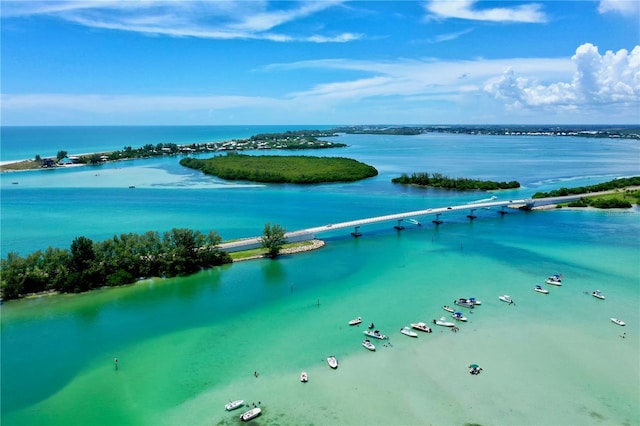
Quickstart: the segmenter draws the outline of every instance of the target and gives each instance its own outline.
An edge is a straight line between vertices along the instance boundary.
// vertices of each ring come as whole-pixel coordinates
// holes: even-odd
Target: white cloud
[[[485,86],[485,91],[510,106],[520,108],[550,107],[573,108],[587,108],[608,105],[628,105],[640,114],[640,46],[636,46],[630,53],[624,48],[616,52],[608,51],[602,56],[597,47],[589,43],[585,43],[577,48],[575,55],[571,58],[575,69],[573,77],[570,81],[558,81],[546,84],[539,83],[535,78],[530,79],[517,74],[513,68],[509,68],[499,77],[489,80]]]
[[[531,3],[510,7],[479,8],[475,6],[480,2],[474,0],[432,0],[425,3],[425,8],[429,14],[428,18],[434,18],[443,19],[454,18],[467,20],[497,22],[522,23],[542,23],[547,21],[547,17],[541,10],[542,8],[540,4]]]
[[[637,17],[640,13],[640,1],[636,0],[601,0],[599,4],[598,10],[600,13],[604,13],[613,12],[623,14],[621,15],[635,16]]]
[[[138,32],[143,34],[216,39],[259,39],[280,42],[296,41],[318,43],[345,42],[361,39],[362,35],[348,32],[328,35],[318,34],[290,34],[276,31],[278,27],[312,15],[341,4],[344,0],[336,0],[278,3],[277,9],[272,7],[268,1],[164,1],[149,0],[145,1],[37,1],[3,2],[2,17],[14,17],[38,15],[46,15],[87,27],[123,31]]]

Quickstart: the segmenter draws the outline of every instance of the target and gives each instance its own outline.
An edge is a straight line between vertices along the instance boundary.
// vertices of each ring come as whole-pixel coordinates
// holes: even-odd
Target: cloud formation
[[[509,68],[500,77],[489,80],[483,89],[495,98],[503,101],[509,106],[519,108],[554,107],[567,108],[577,108],[615,104],[635,106],[640,109],[640,46],[636,46],[630,53],[624,48],[617,52],[607,51],[604,55],[600,54],[597,47],[589,43],[585,43],[577,48],[576,52],[571,59],[575,66],[572,81],[544,84],[517,74],[513,68]]]
[[[612,12],[630,16],[637,16],[640,12],[640,1],[636,0],[601,0],[598,7],[598,11],[601,13],[605,13]]]
[[[452,18],[477,21],[502,22],[511,23],[542,23],[548,20],[542,9],[541,5],[533,3],[519,5],[512,7],[499,7],[481,8],[477,7],[478,1],[474,0],[432,0],[425,3],[425,8],[429,14],[428,18],[447,19]]]
[[[341,43],[361,39],[362,35],[350,32],[330,34],[290,34],[278,28],[341,4],[345,0],[333,0],[301,2],[295,1],[281,3],[278,9],[271,8],[268,1],[187,1],[173,2],[153,0],[143,1],[37,1],[9,2],[3,3],[3,17],[25,17],[37,15],[50,16],[87,27],[177,37],[190,37],[227,40],[234,39],[257,39],[281,42]]]

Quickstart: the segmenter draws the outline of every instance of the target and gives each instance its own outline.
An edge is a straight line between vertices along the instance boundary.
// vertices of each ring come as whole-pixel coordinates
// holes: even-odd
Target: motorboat
[[[447,305],[444,305],[443,308],[446,311],[452,313],[454,312],[454,308],[451,307]]]
[[[468,366],[469,370],[469,373],[473,375],[478,375],[482,370],[482,368],[477,364],[472,364]]]
[[[306,383],[308,380],[308,376],[307,372],[303,371],[300,375],[300,381],[304,383]]]
[[[401,329],[400,330],[401,333],[410,337],[417,337],[418,335],[416,332],[412,331],[410,327],[406,327],[406,326]]]
[[[548,294],[549,292],[549,291],[543,288],[539,285],[537,285],[534,287],[534,291],[544,294]]]
[[[454,327],[455,325],[454,323],[446,321],[445,317],[442,317],[438,320],[433,319],[433,323],[440,326],[449,327]]]
[[[243,406],[244,402],[244,400],[233,400],[235,401],[231,401],[225,405],[225,409],[228,411],[231,411]]]
[[[387,336],[379,332],[379,330],[371,331],[367,330],[363,333],[371,337],[382,340],[388,338]]]
[[[469,299],[464,298],[460,298],[456,300],[453,303],[459,306],[470,308],[473,308],[475,304],[474,302],[470,301],[469,300]]]
[[[552,285],[561,286],[562,284],[562,276],[557,274],[554,274],[546,279],[545,282],[546,283]]]
[[[463,321],[463,322],[467,321],[467,318],[460,312],[454,312],[452,315],[453,318],[459,321]]]
[[[592,296],[602,300],[605,300],[605,296],[599,291],[601,290],[594,290],[596,291],[592,292]]]
[[[507,303],[512,304],[514,303],[511,297],[510,296],[505,294],[506,295],[503,295],[499,296],[499,300],[500,300]]]
[[[256,407],[247,411],[240,416],[241,421],[248,421],[257,417],[261,414],[261,408],[257,407]]]
[[[422,322],[417,322],[419,323],[412,323],[411,326],[412,328],[425,332],[430,333],[433,331],[432,330],[426,323]]]
[[[618,325],[623,326],[627,325],[625,323],[625,322],[619,319],[615,318],[611,318],[611,321]]]
[[[481,305],[482,303],[482,302],[478,300],[474,297],[469,298],[467,300],[471,302],[476,306]]]
[[[375,345],[371,343],[372,342],[368,339],[366,339],[362,342],[362,346],[371,351],[375,351],[376,349]]]
[[[327,361],[329,365],[332,369],[337,369],[338,367],[338,361],[336,357],[334,356],[329,356],[327,359]]]
[[[358,317],[349,321],[349,325],[351,325],[351,326],[360,324],[362,321],[361,317]]]

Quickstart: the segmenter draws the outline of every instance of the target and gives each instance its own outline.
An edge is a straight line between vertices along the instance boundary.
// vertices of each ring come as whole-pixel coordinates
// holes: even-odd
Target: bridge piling
[[[397,225],[394,226],[395,229],[399,231],[400,231],[406,228],[405,227],[401,225],[401,223],[403,219],[398,219]]]
[[[439,225],[443,223],[443,221],[439,219],[441,214],[442,213],[437,213],[436,216],[436,220],[435,218],[432,222],[437,225]]]
[[[355,226],[355,228],[354,232],[351,232],[351,235],[354,237],[358,237],[362,236],[362,233],[360,232],[359,231],[360,226]]]
[[[472,208],[471,210],[470,208],[470,214],[466,216],[472,221],[478,217],[472,213],[476,210]]]

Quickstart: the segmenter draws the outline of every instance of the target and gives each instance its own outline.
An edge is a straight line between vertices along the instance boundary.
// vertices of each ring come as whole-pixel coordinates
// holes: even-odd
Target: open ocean
[[[345,229],[317,235],[328,244],[314,252],[226,265],[183,278],[146,280],[130,286],[73,295],[43,296],[1,304],[1,424],[11,425],[236,425],[244,409],[226,412],[223,404],[238,398],[263,408],[253,425],[640,425],[640,208],[606,211],[565,209],[535,212],[478,210],[472,223],[462,211],[442,215],[443,224],[436,227],[429,216],[417,217],[422,226],[406,223],[403,232],[393,229],[394,222],[360,227],[363,237],[355,239]],[[358,182],[304,186],[222,181],[179,166],[177,157],[136,160],[93,166],[0,174],[1,254],[26,254],[50,246],[67,248],[80,234],[99,242],[120,233],[170,230],[175,227],[217,231],[224,240],[261,235],[265,223],[280,224],[290,231],[373,216],[461,204],[496,196],[500,200],[521,198],[564,186],[582,186],[640,174],[640,142],[627,140],[557,137],[428,134],[416,136],[342,135],[333,139],[349,145],[345,148],[294,153],[355,158],[379,169],[379,176]],[[302,128],[330,128],[311,126],[85,127],[3,127],[0,161],[53,156],[61,149],[76,154],[163,142],[186,143],[216,141]],[[391,178],[413,172],[438,172],[448,176],[521,182],[519,190],[490,193],[431,190],[392,185]],[[411,339],[398,332],[402,326],[450,315],[441,308],[459,297],[476,297],[484,303],[473,310],[461,308],[469,319],[457,333],[434,325],[434,332]],[[370,353],[360,345],[369,322],[391,337]],[[542,284],[554,272],[565,275],[561,288]],[[340,368],[331,371],[325,359],[331,354],[339,358]],[[472,377],[466,367],[475,362],[484,370]],[[537,283],[549,288],[548,296],[532,291]],[[516,303],[510,306],[497,298],[508,293]],[[362,325],[350,328],[346,323],[361,315]],[[611,316],[625,320],[625,328],[611,323]],[[309,373],[309,383],[298,381],[302,369]],[[590,297],[599,288],[607,300]]]

